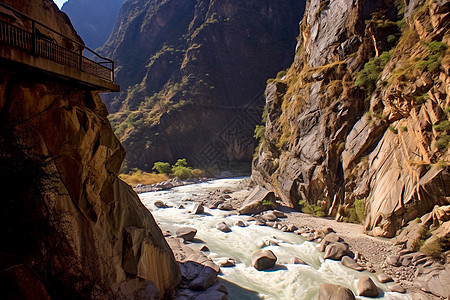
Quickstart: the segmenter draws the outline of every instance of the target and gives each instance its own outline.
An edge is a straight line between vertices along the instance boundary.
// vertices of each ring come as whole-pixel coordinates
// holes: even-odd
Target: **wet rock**
[[[277,216],[272,213],[267,213],[260,216],[260,217],[267,222],[268,221],[275,221],[277,220]]]
[[[211,291],[207,290],[209,291],[204,292],[195,297],[195,300],[227,300],[229,299],[226,294],[222,293],[223,292],[213,290]]]
[[[185,208],[181,203],[178,207],[178,209],[185,209]]]
[[[232,205],[228,203],[223,203],[219,205],[218,204],[218,209],[221,210],[229,211],[234,210],[234,209]]]
[[[257,214],[267,210],[273,209],[276,205],[275,200],[275,196],[273,192],[271,192],[260,186],[257,186],[248,197],[247,197],[239,211],[240,214]]]
[[[388,288],[393,292],[401,293],[405,293],[407,291],[399,284],[392,284],[388,285]]]
[[[203,252],[209,252],[210,250],[207,246],[203,245],[204,246],[201,246],[199,250]]]
[[[384,273],[380,273],[377,277],[377,278],[380,283],[385,283],[393,281],[391,277],[388,275]]]
[[[325,250],[324,259],[340,260],[343,258],[341,257],[352,255],[351,251],[349,249],[348,245],[343,243],[338,242],[336,243],[331,243],[327,246]]]
[[[303,260],[297,257],[293,257],[290,262],[292,264],[302,264],[306,265],[307,263],[303,261]]]
[[[326,248],[327,245],[331,243],[342,242],[344,240],[335,233],[330,233],[324,237],[319,246],[319,250],[322,252],[324,252]]]
[[[204,207],[202,203],[197,202],[197,204],[196,202],[193,208],[192,211],[193,214],[203,214],[204,212]]]
[[[188,227],[183,227],[176,230],[176,236],[183,239],[185,241],[189,241],[193,240],[197,232],[198,231],[194,228]]]
[[[168,208],[168,206],[164,203],[161,201],[155,201],[154,204],[155,207],[160,208]]]
[[[216,229],[226,233],[229,232],[233,231],[225,224],[227,223],[222,222],[216,225]]]
[[[357,284],[357,291],[359,296],[371,297],[372,298],[378,297],[379,293],[377,287],[370,277],[366,276],[362,276],[359,280]]]
[[[238,221],[236,224],[236,226],[241,227],[246,227],[247,225],[242,221]]]
[[[275,264],[277,260],[277,258],[274,253],[270,250],[258,250],[252,254],[252,266],[256,269],[260,271],[272,268]]]
[[[210,287],[216,282],[217,276],[219,274],[220,268],[211,260],[202,253],[196,254],[189,257],[185,263],[180,267],[184,278],[193,278],[189,285],[189,289],[197,291],[205,290]]]
[[[345,287],[339,285],[329,284],[325,283],[327,284],[321,284],[319,288],[319,295],[318,299],[321,300],[355,300],[355,296],[351,290]]]
[[[219,268],[220,267],[234,267],[236,263],[233,259],[229,258],[223,258],[218,261]]]
[[[362,271],[365,269],[357,263],[357,262],[348,256],[343,256],[341,260],[342,265],[343,265],[354,270],[358,271]]]

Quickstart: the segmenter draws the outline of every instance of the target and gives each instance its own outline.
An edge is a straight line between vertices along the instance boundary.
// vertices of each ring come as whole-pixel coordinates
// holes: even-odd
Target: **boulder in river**
[[[223,232],[231,232],[232,230],[228,227],[226,223],[222,222],[220,222],[220,223],[216,225],[216,229],[217,229]]]
[[[393,281],[391,277],[388,275],[384,273],[380,273],[377,277],[377,278],[380,283],[385,283]]]
[[[193,215],[194,214],[203,214],[204,212],[204,207],[202,203],[198,202],[196,203],[195,204],[192,210]]]
[[[338,285],[330,284],[324,283],[326,284],[321,284],[319,290],[319,295],[318,299],[321,300],[355,300],[355,296],[351,290],[345,287]]]
[[[358,271],[362,271],[365,269],[357,263],[357,262],[348,256],[343,256],[341,260],[342,265],[343,265],[354,270]]]
[[[399,284],[390,284],[392,285],[388,285],[388,288],[393,292],[401,293],[405,293],[407,291]]]
[[[220,267],[234,267],[236,263],[233,259],[229,258],[223,258],[218,261],[219,268]]]
[[[157,200],[159,201],[155,201],[154,204],[154,206],[158,208],[168,208],[168,207],[164,202]]]
[[[328,234],[324,237],[319,246],[319,250],[322,252],[324,252],[328,244],[333,243],[339,242],[343,242],[343,239],[333,232],[333,233]]]
[[[189,257],[184,264],[180,265],[181,270],[184,278],[192,280],[189,285],[189,289],[197,291],[201,291],[205,290],[214,285],[217,279],[220,269],[212,260],[202,253],[198,254],[195,254]]]
[[[260,212],[265,211],[276,208],[275,197],[273,192],[267,190],[261,186],[257,186],[248,197],[247,197],[239,211],[240,214],[249,214],[247,215],[262,213]]]
[[[183,238],[184,241],[189,241],[193,240],[197,232],[198,231],[194,228],[188,227],[183,227],[176,230],[176,236],[182,238]]]
[[[270,250],[257,250],[259,251],[255,251],[252,255],[252,266],[256,269],[260,271],[272,268],[275,264],[277,260],[277,258],[274,253]]]
[[[359,280],[357,284],[357,291],[359,296],[361,296],[375,298],[379,296],[378,288],[369,276],[364,276],[359,279]]]
[[[331,243],[327,245],[325,250],[324,259],[340,260],[343,258],[341,257],[352,255],[351,251],[349,249],[348,245],[343,243],[337,242],[335,243]]]
[[[243,221],[239,220],[235,225],[239,227],[246,227],[247,226]]]

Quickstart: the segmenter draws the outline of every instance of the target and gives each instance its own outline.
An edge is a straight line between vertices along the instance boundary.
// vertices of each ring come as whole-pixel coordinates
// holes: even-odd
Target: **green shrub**
[[[433,128],[440,132],[450,131],[450,121],[448,120],[444,120],[433,126]]]
[[[301,211],[307,214],[316,215],[314,216],[323,217],[325,216],[325,212],[323,211],[322,207],[315,205],[310,204],[305,200],[301,200],[300,199],[299,204],[301,207]]]
[[[274,81],[276,79],[272,78],[268,78],[270,79],[267,79],[266,83],[268,84]]]
[[[394,127],[393,126],[389,126],[389,128],[388,128],[392,133],[397,134],[398,134],[398,130]]]
[[[354,203],[350,206],[345,209],[345,214],[344,221],[346,222],[360,224],[364,219],[365,209],[365,205],[364,200],[360,200],[356,199]]]
[[[168,175],[171,173],[172,169],[169,163],[167,162],[155,162],[153,167],[152,170],[156,170],[159,174],[164,174]]]
[[[281,72],[280,70],[277,74],[276,78],[279,79],[283,77],[287,74],[287,71],[283,70]]]
[[[365,88],[368,94],[372,94],[376,87],[376,83],[378,79],[380,74],[383,70],[385,66],[389,61],[391,56],[389,52],[385,51],[378,57],[371,58],[365,65],[363,69],[358,73],[356,78],[355,85]]]
[[[407,126],[401,126],[400,128],[402,132],[407,132],[408,130]]]
[[[176,163],[172,166],[172,175],[181,179],[188,179],[193,177],[193,172],[192,168],[186,166],[188,165],[186,159],[178,159]]]
[[[449,135],[441,134],[435,144],[435,147],[439,149],[440,150],[446,149],[450,141],[450,137]]]

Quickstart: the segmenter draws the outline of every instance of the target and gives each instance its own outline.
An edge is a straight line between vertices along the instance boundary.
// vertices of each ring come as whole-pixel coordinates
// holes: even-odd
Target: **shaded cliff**
[[[298,23],[303,13],[305,1],[284,0],[275,2],[257,0],[247,1],[171,0],[167,1],[155,0],[149,1],[135,0],[126,2],[121,8],[113,33],[101,51],[106,55],[115,59],[117,68],[117,80],[122,86],[122,93],[104,98],[109,111],[113,113],[110,119],[116,132],[127,151],[127,166],[150,170],[156,160],[175,162],[177,158],[186,158],[191,165],[202,166],[212,165],[225,170],[232,161],[247,161],[249,166],[254,146],[253,128],[260,120],[264,101],[262,93],[267,78],[275,76],[279,70],[288,66],[294,54],[295,38],[298,34]]]
[[[81,36],[88,47],[94,50],[104,44],[111,33],[120,8],[124,0],[69,0],[62,6],[61,10],[69,16],[74,27]]]
[[[2,236],[0,255],[1,278],[4,285],[0,293],[4,299],[87,299],[129,299],[142,298],[143,292],[152,299],[169,296],[181,277],[178,265],[156,222],[131,188],[119,179],[117,175],[125,153],[114,133],[107,118],[107,111],[98,94],[75,82],[67,81],[2,59],[0,73],[0,184],[3,196],[2,201],[5,206],[0,217]],[[7,0],[7,4],[34,17],[74,39],[78,38],[69,21],[50,0],[41,1]]]
[[[450,7],[447,1],[326,1],[310,0],[301,27],[301,34],[294,62],[285,77],[268,84],[266,91],[267,122],[257,157],[254,161],[252,177],[257,183],[275,191],[287,205],[299,208],[307,203],[319,206],[326,214],[333,216],[340,213],[339,206],[348,208],[357,200],[364,200],[366,230],[374,235],[392,237],[406,223],[431,211],[435,207],[450,204],[449,145],[450,90],[449,19]]]

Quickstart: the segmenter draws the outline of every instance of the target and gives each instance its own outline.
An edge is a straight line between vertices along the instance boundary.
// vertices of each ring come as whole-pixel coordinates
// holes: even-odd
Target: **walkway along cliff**
[[[160,230],[149,211],[143,206],[132,189],[116,177],[125,153],[107,121],[107,111],[97,92],[117,91],[118,87],[113,81],[113,66],[103,67],[98,62],[113,62],[106,60],[94,61],[83,56],[84,44],[72,27],[67,17],[51,1],[3,0],[0,9],[0,183],[4,207],[0,216],[2,232],[0,251],[1,279],[6,287],[0,292],[3,299],[53,298],[64,299],[125,299],[142,298],[145,293],[149,299],[168,297],[181,278],[178,265]]]
[[[417,218],[427,228],[444,223],[442,236],[448,240],[448,221],[450,217],[449,133],[450,127],[450,34],[450,5],[448,1],[429,0],[425,1],[351,1],[347,0],[329,1],[310,0],[307,5],[294,62],[284,78],[273,80],[266,88],[266,120],[257,157],[254,161],[252,178],[259,184],[275,192],[289,206],[300,208],[310,205],[322,214],[345,219],[356,203],[363,203],[364,211],[363,221],[367,232],[377,236],[392,237],[409,222]]]

